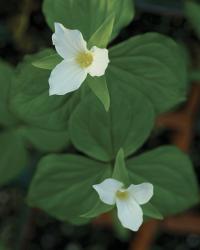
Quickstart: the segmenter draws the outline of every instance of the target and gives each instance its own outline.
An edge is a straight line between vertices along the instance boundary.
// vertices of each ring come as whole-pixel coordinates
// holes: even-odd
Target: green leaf
[[[99,77],[92,77],[88,76],[86,80],[86,82],[92,91],[97,97],[104,106],[105,110],[108,111],[110,106],[110,98],[109,93],[105,76]]]
[[[148,204],[142,205],[142,209],[145,216],[149,218],[152,218],[162,220],[163,218],[162,214],[160,213],[156,207],[151,204],[151,202],[146,203]]]
[[[198,69],[194,70],[193,70],[189,73],[189,77],[190,81],[200,81],[200,70]]]
[[[154,105],[156,112],[160,113],[168,110],[184,100],[185,100],[187,89],[187,75],[185,58],[181,49],[173,40],[162,35],[154,33],[145,33],[147,34],[137,36],[111,48],[109,54],[111,62],[109,65],[106,76],[108,87],[112,82],[123,91],[129,91],[130,96],[136,89],[144,94]]]
[[[70,29],[77,29],[81,31],[86,41],[89,41],[90,37],[95,33],[106,19],[112,14],[117,17],[115,21],[113,30],[113,34],[112,38],[116,37],[121,29],[127,25],[133,19],[134,11],[132,0],[95,0],[89,0],[85,1],[81,0],[45,0],[43,6],[43,11],[46,18],[47,22],[52,29],[54,29],[54,22],[60,22],[66,27]]]
[[[112,15],[108,17],[104,22],[97,30],[92,36],[89,41],[88,44],[89,48],[93,47],[91,46],[96,46],[102,48],[106,48],[110,40],[113,29],[114,22],[115,18],[116,17]]]
[[[59,151],[63,149],[67,146],[69,145],[69,136],[67,130],[65,131],[54,131],[37,128],[29,126],[24,126],[18,130],[18,132],[23,138],[37,149],[43,152],[55,152]]]
[[[200,4],[196,2],[192,1],[185,1],[185,14],[191,24],[199,37],[200,37]]]
[[[102,182],[106,178],[111,177],[111,168],[109,165],[94,161],[81,156],[71,155],[50,155],[43,158],[39,164],[35,175],[32,181],[28,197],[29,204],[32,206],[41,208],[51,215],[61,220],[79,224],[87,220],[81,216],[85,214],[94,207],[99,201],[98,195],[92,187],[92,185]]]
[[[130,186],[130,181],[128,171],[127,171],[124,159],[124,153],[123,149],[120,149],[118,153],[117,154],[114,168],[112,177],[117,180],[121,181],[123,183],[128,186],[129,184]]]
[[[20,137],[15,133],[13,132],[5,132],[0,134],[0,185],[6,184],[8,182],[17,177],[20,173],[26,166],[28,158],[27,157],[27,152]]]
[[[138,184],[144,182],[151,182],[154,186],[154,194],[150,202],[159,212],[165,216],[181,212],[189,208],[195,204],[199,201],[199,195],[197,183],[195,175],[193,170],[192,165],[188,157],[183,153],[175,147],[171,146],[164,146],[144,154],[140,156],[134,158],[127,161],[127,165],[129,170],[129,174],[132,184]]]
[[[76,105],[79,100],[79,93],[70,94],[61,96],[49,96],[49,85],[48,80],[50,72],[45,70],[39,69],[33,66],[32,62],[51,53],[52,50],[46,50],[40,53],[26,58],[23,63],[18,66],[15,78],[13,79],[12,83],[10,103],[12,110],[24,123],[28,124],[32,127],[36,127],[41,129],[45,129],[53,131],[60,131],[67,130],[69,117],[76,106]]]
[[[0,61],[0,103],[0,124],[4,126],[9,126],[13,125],[18,122],[17,121],[16,118],[12,115],[9,109],[9,94],[12,77],[14,76],[14,69],[9,65],[2,61]]]
[[[93,95],[91,95],[81,101],[77,108],[73,113],[70,119],[69,127],[70,137],[73,143],[77,149],[92,157],[102,161],[107,161],[114,160],[120,148],[124,149],[125,156],[129,156],[141,146],[149,135],[154,124],[154,111],[150,102],[139,92],[137,90],[130,95],[128,92],[123,92],[114,84],[110,87],[111,101],[110,111],[106,113],[103,107]]]
[[[107,205],[104,203],[99,199],[94,207],[88,212],[80,216],[82,217],[89,218],[93,218],[97,217],[102,214],[108,212],[114,208],[115,207],[111,205]]]
[[[61,57],[56,53],[51,53],[53,54],[43,57],[42,58],[37,60],[32,63],[33,66],[43,69],[47,69],[50,70],[54,68],[58,64],[62,61]]]

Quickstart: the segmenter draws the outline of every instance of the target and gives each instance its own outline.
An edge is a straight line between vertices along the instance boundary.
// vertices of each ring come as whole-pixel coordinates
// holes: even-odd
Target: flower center
[[[129,193],[128,195],[128,191],[118,190],[120,191],[117,191],[116,195],[118,199],[123,200],[124,200],[128,199]]]
[[[76,58],[76,62],[80,65],[81,68],[86,68],[92,64],[93,60],[93,56],[91,52],[79,52],[79,53]]]

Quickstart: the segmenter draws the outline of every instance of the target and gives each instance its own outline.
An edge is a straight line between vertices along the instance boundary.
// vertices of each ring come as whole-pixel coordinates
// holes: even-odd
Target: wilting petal
[[[130,198],[125,200],[118,199],[116,200],[117,210],[118,217],[123,227],[127,228],[133,231],[137,231],[141,225],[143,221],[143,213],[141,208],[134,199]]]
[[[101,76],[105,74],[105,71],[108,65],[109,61],[108,54],[108,50],[106,49],[97,48],[95,45],[94,47],[92,47],[91,51],[93,55],[93,61],[91,65],[87,68],[88,72],[91,76]]]
[[[55,67],[51,73],[49,80],[50,89],[49,90],[49,95],[63,95],[70,92],[75,90],[78,89],[85,79],[87,75],[86,70],[82,69],[76,64],[72,61],[66,61],[64,60],[59,64]]]
[[[97,192],[98,193],[101,200],[105,203],[109,205],[114,205],[116,201],[116,192],[123,187],[123,183],[120,182],[114,179],[108,178],[109,179],[105,179],[102,183],[95,185],[93,185],[93,187]]]
[[[55,45],[56,50],[59,55],[65,59],[69,59],[77,57],[76,56],[77,52],[82,51],[87,51],[87,48],[86,43],[80,31],[76,30],[74,30],[66,29],[63,25],[59,23],[55,23],[55,32],[52,37],[53,44]]]
[[[135,185],[130,185],[128,189],[127,189],[132,197],[136,200],[137,203],[142,205],[143,204],[147,203],[151,198],[153,195],[153,185],[149,183],[141,183],[143,184]]]

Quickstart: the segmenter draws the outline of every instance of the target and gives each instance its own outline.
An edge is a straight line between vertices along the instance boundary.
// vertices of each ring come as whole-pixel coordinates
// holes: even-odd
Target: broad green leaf
[[[110,40],[113,29],[113,28],[115,17],[116,16],[112,15],[108,17],[104,22],[97,30],[92,36],[89,41],[88,44],[89,48],[93,47],[91,46],[96,46],[102,48],[106,48]]]
[[[44,152],[54,152],[59,151],[63,149],[67,146],[69,145],[69,136],[67,130],[65,131],[54,131],[37,128],[29,126],[22,126],[24,127],[20,128],[18,132],[23,138],[37,149]]]
[[[88,76],[86,80],[86,82],[92,91],[97,97],[104,106],[105,110],[108,111],[110,106],[110,98],[109,93],[105,76],[99,77],[92,77]]]
[[[163,220],[163,217],[161,213],[160,213],[156,207],[151,204],[151,200],[150,202],[146,203],[148,204],[142,205],[142,209],[144,214],[147,218],[152,218],[161,220],[162,218]]]
[[[85,214],[94,207],[99,201],[98,195],[92,187],[92,185],[102,182],[106,178],[111,177],[111,168],[109,165],[94,161],[81,156],[71,155],[49,155],[41,160],[31,184],[28,197],[29,204],[32,206],[41,208],[51,215],[63,221],[69,221],[73,223],[81,223],[88,219],[83,218],[82,215]]]
[[[58,131],[67,129],[69,116],[70,116],[78,101],[79,97],[78,92],[72,94],[60,96],[49,96],[49,85],[48,80],[50,72],[46,70],[39,69],[33,66],[32,62],[44,56],[50,52],[47,50],[35,55],[28,57],[23,63],[18,66],[17,70],[16,75],[12,82],[11,101],[11,106],[12,110],[20,119],[26,123],[30,124],[31,127],[35,127],[43,129],[53,130]]]
[[[22,140],[16,133],[12,132],[4,132],[0,134],[0,185],[6,184],[8,182],[17,177],[20,173],[26,166],[28,158],[26,149],[25,148]]]
[[[9,94],[12,77],[14,76],[14,69],[9,65],[2,61],[0,61],[0,124],[5,126],[9,126],[14,124],[17,122],[13,115],[11,113],[9,109]]]
[[[191,24],[199,37],[200,37],[200,4],[194,1],[185,1],[185,14]]]
[[[113,37],[117,36],[120,30],[127,25],[133,19],[134,13],[133,1],[131,0],[94,0],[89,0],[85,1],[81,0],[45,0],[43,6],[43,11],[46,18],[47,22],[52,29],[54,29],[54,22],[59,22],[63,24],[67,28],[72,29],[76,29],[80,30],[83,34],[84,38],[88,41],[92,35],[96,32],[106,19],[108,17],[112,14],[117,17],[114,24]]]
[[[48,69],[50,70],[52,69],[63,60],[62,59],[57,53],[53,53],[53,51],[50,55],[46,56],[36,60],[37,61],[33,61],[32,65],[38,68],[44,69]]]
[[[141,93],[136,90],[130,95],[126,92],[120,91],[114,83],[111,90],[110,88],[111,100],[111,104],[109,112],[105,112],[104,108],[93,95],[91,95],[81,101],[77,108],[73,113],[70,119],[69,128],[71,140],[77,149],[92,157],[102,161],[107,161],[114,160],[120,148],[124,149],[125,156],[129,156],[141,146],[149,135],[154,124],[154,112],[151,104]]]
[[[111,48],[109,53],[111,62],[109,65],[106,77],[108,85],[109,87],[110,83],[114,83],[123,91],[129,90],[130,94],[136,90],[141,92],[146,96],[147,96],[154,106],[156,111],[160,113],[168,110],[184,100],[186,96],[187,86],[186,62],[182,51],[178,45],[171,39],[156,33],[145,33],[147,34],[137,36]]]
[[[124,153],[123,149],[120,149],[118,153],[117,154],[114,168],[112,177],[115,179],[120,181],[126,185],[127,185],[127,188],[130,184],[130,181],[128,172],[125,164],[124,157]]]
[[[111,205],[107,205],[104,203],[99,199],[94,207],[88,212],[82,215],[81,216],[81,217],[88,218],[94,218],[104,213],[108,212],[114,208],[115,207]]]
[[[163,146],[159,148],[151,151],[140,156],[134,158],[127,161],[127,165],[129,170],[129,175],[132,183],[137,184],[144,182],[151,182],[154,186],[154,194],[150,202],[159,212],[165,216],[181,212],[189,208],[195,204],[199,201],[199,195],[196,178],[193,170],[192,165],[188,157],[183,153],[175,147],[171,146]]]

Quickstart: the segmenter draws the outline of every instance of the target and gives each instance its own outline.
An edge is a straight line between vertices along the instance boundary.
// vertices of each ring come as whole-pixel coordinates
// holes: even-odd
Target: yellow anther
[[[118,199],[123,200],[129,199],[128,198],[129,195],[127,191],[117,191],[116,195]]]
[[[93,60],[93,56],[91,52],[81,52],[77,55],[76,60],[76,61],[80,66],[82,68],[86,68],[92,64]]]

